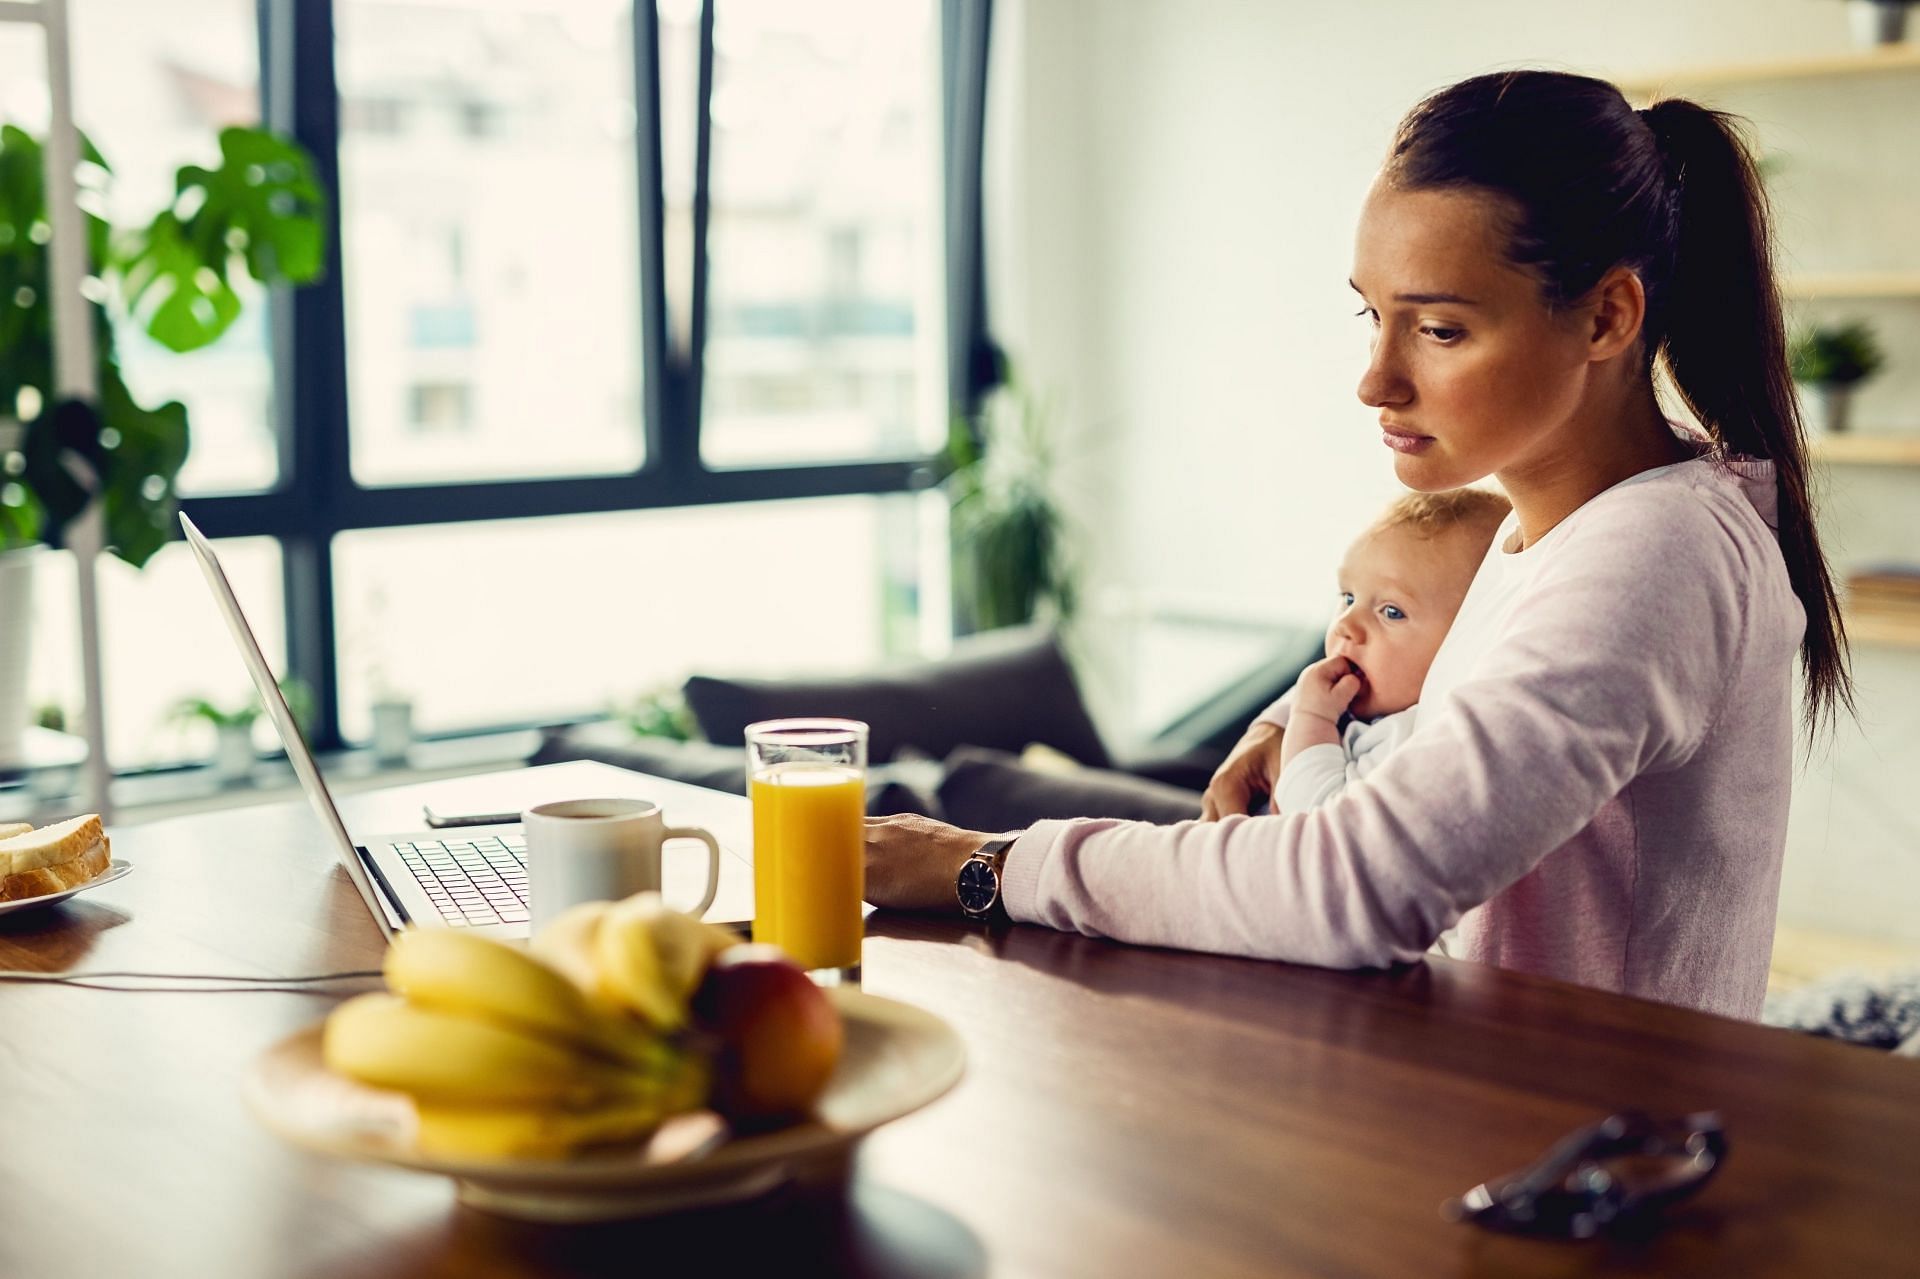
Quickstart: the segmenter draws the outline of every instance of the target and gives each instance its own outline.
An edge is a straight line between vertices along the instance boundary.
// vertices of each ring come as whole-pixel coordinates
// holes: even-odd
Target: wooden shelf
[[[1905,434],[1863,434],[1813,435],[1810,440],[1810,451],[1815,460],[1844,465],[1920,466],[1920,432]]]
[[[1849,611],[1844,618],[1849,639],[1857,643],[1880,646],[1920,649],[1920,620],[1874,612],[1870,610]]]
[[[1855,272],[1808,274],[1786,278],[1782,285],[1782,291],[1788,298],[1804,300],[1894,298],[1920,295],[1920,272]]]
[[[1872,49],[1800,57],[1674,67],[1659,72],[1616,75],[1612,80],[1626,94],[1643,97],[1669,89],[1842,77],[1920,70],[1920,42],[1909,42]]]

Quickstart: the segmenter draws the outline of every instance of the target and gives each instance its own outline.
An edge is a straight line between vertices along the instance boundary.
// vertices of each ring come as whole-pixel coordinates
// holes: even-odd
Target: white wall
[[[1083,535],[1093,607],[1079,640],[1103,724],[1118,737],[1140,732],[1223,675],[1260,637],[1228,621],[1317,623],[1325,615],[1332,565],[1356,528],[1395,488],[1370,410],[1354,398],[1366,342],[1346,281],[1356,211],[1399,116],[1425,93],[1463,76],[1507,66],[1540,65],[1600,73],[1845,49],[1846,7],[1807,0],[1619,0],[1597,7],[1500,0],[1279,3],[1274,0],[1002,0],[996,7],[988,218],[991,319],[1033,386],[1057,402],[1066,499]],[[1920,655],[1874,650],[1857,665],[1867,716],[1809,769],[1796,798],[1784,918],[1920,939],[1920,819],[1910,783],[1919,754]],[[1789,152],[1776,188],[1789,264],[1804,269],[1920,268],[1920,242],[1891,232],[1920,222],[1920,73],[1893,79],[1722,93],[1716,100],[1757,117],[1765,147]],[[1920,471],[1834,476],[1831,533],[1839,561],[1920,556]],[[1920,359],[1882,381],[1860,412],[1884,427],[1920,428]],[[1864,311],[1920,353],[1920,301],[1872,304]],[[1219,626],[1171,623],[1176,614],[1215,617]]]

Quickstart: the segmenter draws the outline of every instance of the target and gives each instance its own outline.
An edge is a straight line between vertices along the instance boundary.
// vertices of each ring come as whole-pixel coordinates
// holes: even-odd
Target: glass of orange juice
[[[863,932],[864,858],[863,817],[868,725],[852,720],[823,718],[761,721],[745,728],[749,789],[752,808],[755,905],[752,940],[776,944],[823,982],[858,981]]]

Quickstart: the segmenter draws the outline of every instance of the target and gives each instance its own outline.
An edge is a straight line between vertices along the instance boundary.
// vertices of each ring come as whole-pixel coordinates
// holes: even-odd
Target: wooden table
[[[865,953],[867,988],[929,1008],[957,1026],[971,1052],[967,1079],[945,1100],[870,1137],[847,1185],[790,1189],[748,1205],[649,1222],[565,1229],[501,1221],[455,1204],[447,1181],[314,1158],[278,1143],[244,1113],[234,1082],[261,1047],[324,1014],[328,999],[299,995],[125,994],[0,986],[0,1275],[28,1277],[624,1273],[742,1275],[1394,1276],[1625,1273],[1866,1276],[1920,1271],[1920,1062],[1470,965],[1439,961],[1393,973],[1346,973],[1122,947],[1027,927],[991,938],[966,925],[875,915]],[[381,940],[305,808],[282,804],[116,830],[115,851],[138,868],[125,880],[47,911],[0,918],[0,966],[304,973],[377,966]],[[1644,1245],[1552,1244],[1497,1237],[1440,1219],[1441,1200],[1528,1160],[1570,1127],[1625,1106],[1724,1112],[1733,1148],[1723,1175],[1662,1234]],[[355,830],[409,828],[423,797],[467,802],[470,780],[364,795],[346,806]],[[490,798],[605,791],[621,773],[573,763],[490,779]]]

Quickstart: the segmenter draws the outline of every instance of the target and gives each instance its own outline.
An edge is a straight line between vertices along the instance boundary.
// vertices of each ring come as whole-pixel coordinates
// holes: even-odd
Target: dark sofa
[[[1319,632],[1285,632],[1277,635],[1270,657],[1164,728],[1141,755],[1116,759],[1092,722],[1065,653],[1051,629],[1012,628],[961,640],[943,660],[896,664],[861,676],[748,680],[701,673],[688,679],[683,692],[705,741],[635,738],[622,725],[594,724],[549,730],[530,764],[590,759],[716,789],[744,794],[744,728],[755,720],[826,714],[863,720],[870,725],[869,814],[920,813],[976,830],[1012,830],[1046,818],[1097,816],[1172,823],[1199,815],[1200,792],[1246,724],[1321,654]],[[1071,769],[1026,767],[1020,755],[1037,744],[1080,765]]]

